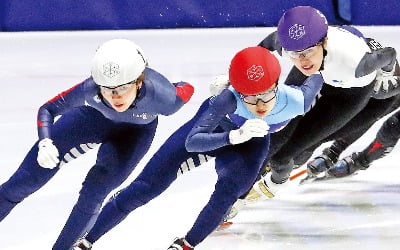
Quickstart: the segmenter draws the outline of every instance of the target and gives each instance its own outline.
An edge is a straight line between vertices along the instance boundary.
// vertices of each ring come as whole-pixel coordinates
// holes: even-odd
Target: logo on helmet
[[[289,28],[289,36],[292,40],[293,39],[297,40],[301,38],[306,34],[305,30],[304,25],[299,24],[295,24]]]
[[[109,78],[113,78],[114,77],[120,73],[119,65],[113,62],[110,62],[103,65],[103,75]]]
[[[258,81],[264,76],[264,71],[262,67],[263,66],[257,65],[253,65],[248,69],[247,70],[247,76],[249,80]]]

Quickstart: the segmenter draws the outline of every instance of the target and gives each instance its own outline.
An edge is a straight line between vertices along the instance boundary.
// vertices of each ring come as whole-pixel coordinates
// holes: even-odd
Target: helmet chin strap
[[[324,47],[323,49],[323,56],[322,63],[318,71],[320,71],[324,70],[324,65],[325,57],[326,57],[328,52],[327,51]]]
[[[140,92],[141,88],[138,88],[137,91],[136,98],[135,99],[129,107],[128,109],[135,108],[137,101],[140,96],[141,90]]]

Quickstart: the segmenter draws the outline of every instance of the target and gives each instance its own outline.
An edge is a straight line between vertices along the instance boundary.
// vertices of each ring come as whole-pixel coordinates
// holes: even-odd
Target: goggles
[[[132,86],[136,84],[137,80],[124,84],[114,87],[100,86],[100,91],[101,89],[102,94],[107,95],[122,95],[129,91],[132,87]]]
[[[304,50],[298,51],[290,51],[284,50],[287,55],[291,58],[294,59],[309,58],[316,54],[316,53],[318,50],[318,46],[322,45],[321,41],[320,43],[315,44],[315,45]]]
[[[240,97],[242,101],[248,104],[255,105],[257,104],[259,100],[263,102],[263,103],[267,103],[274,99],[276,96],[276,92],[277,94],[278,87],[273,88],[275,89],[259,94],[255,95],[244,95],[240,94]]]

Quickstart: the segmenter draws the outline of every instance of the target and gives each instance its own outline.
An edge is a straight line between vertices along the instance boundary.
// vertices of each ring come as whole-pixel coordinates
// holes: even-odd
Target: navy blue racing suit
[[[38,114],[38,127],[39,141],[44,138],[51,138],[59,151],[60,162],[56,168],[52,169],[43,168],[37,163],[38,147],[38,141],[34,144],[17,170],[5,183],[0,186],[0,221],[4,219],[14,207],[24,199],[42,187],[59,171],[60,167],[99,145],[96,162],[87,175],[82,185],[79,198],[53,248],[57,250],[65,250],[70,249],[75,241],[83,234],[96,216],[106,196],[125,180],[148,150],[154,137],[158,121],[158,115],[171,115],[180,109],[193,92],[191,85],[183,82],[172,84],[163,75],[147,67],[144,72],[145,76],[142,86],[136,99],[130,108],[124,112],[117,112],[111,106],[100,94],[99,88],[91,78],[58,95],[40,107]],[[60,115],[59,119],[54,123],[55,118]]]
[[[262,138],[254,138],[241,144],[233,145],[229,142],[229,132],[234,129],[238,129],[247,119],[253,119],[257,117],[247,110],[236,91],[230,86],[218,96],[205,100],[194,117],[172,134],[148,162],[139,176],[129,185],[117,193],[103,208],[95,224],[85,238],[90,242],[94,242],[107,232],[118,224],[132,211],[148,202],[166,190],[177,177],[183,171],[199,165],[210,157],[215,157],[215,168],[218,175],[218,179],[215,185],[215,189],[208,202],[199,215],[191,230],[187,234],[185,238],[193,246],[197,245],[209,235],[219,224],[228,210],[238,198],[242,194],[250,188],[256,178],[264,159],[268,155],[269,141],[269,134]],[[264,119],[270,126],[269,133],[273,133],[286,125],[295,116],[304,114],[310,107],[312,102],[322,86],[322,76],[314,74],[300,87],[282,85],[278,85],[277,100],[273,109]]]

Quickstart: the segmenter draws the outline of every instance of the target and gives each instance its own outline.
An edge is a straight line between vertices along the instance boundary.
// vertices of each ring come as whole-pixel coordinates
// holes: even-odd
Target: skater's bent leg
[[[341,153],[350,145],[358,139],[369,130],[370,127],[379,119],[397,107],[398,97],[393,97],[383,100],[378,100],[371,98],[366,107],[361,111],[343,127],[330,136],[329,139],[334,139],[335,141],[330,147],[323,150],[323,154],[317,157],[308,164],[309,169],[309,173],[317,174],[333,166],[338,160]],[[361,154],[357,158],[361,159],[365,163],[369,161],[363,158],[363,154]],[[385,152],[383,150],[377,154]]]
[[[132,183],[122,190],[107,203],[102,210],[94,225],[86,237],[89,242],[93,243],[110,230],[117,225],[131,212],[156,197],[169,187],[172,182],[177,178],[177,175],[183,172],[182,165],[186,165],[186,169],[200,165],[204,157],[200,157],[197,153],[190,153],[185,150],[184,140],[192,125],[191,123],[187,123],[172,134],[148,162],[141,173]],[[189,159],[191,159],[192,164],[188,164]]]
[[[99,176],[95,179],[100,181],[97,183],[91,178],[87,178],[92,175],[89,174],[84,183],[82,188],[77,202],[74,206],[66,223],[56,242],[53,247],[54,250],[68,249],[72,246],[76,239],[83,235],[87,229],[95,219],[101,207],[102,203],[106,197],[113,188],[101,180],[102,178]],[[102,169],[106,171],[106,165]],[[95,168],[96,170],[96,165],[91,169]]]
[[[218,175],[218,179],[214,191],[207,204],[200,213],[192,227],[184,238],[193,246],[197,245],[207,237],[223,220],[229,210],[241,195],[247,191],[253,184],[268,152],[269,139],[266,140],[257,138],[245,143],[228,148],[227,151],[220,154],[216,157],[216,171]]]
[[[59,168],[52,169],[48,169],[40,167],[37,162],[37,144],[35,144],[27,155],[22,163],[16,172],[4,183],[0,187],[0,222],[4,219],[17,204],[30,195],[35,192],[43,186],[55,175]]]
[[[230,181],[221,181],[216,184],[214,193],[212,195],[207,205],[203,209],[200,213],[192,228],[187,234],[184,238],[193,246],[195,246],[205,239],[221,222],[229,209],[236,201],[240,195],[237,184]]]
[[[335,88],[324,85],[323,89],[321,90],[322,96],[311,110],[302,117],[289,141],[284,144],[277,153],[273,155],[272,159],[279,165],[287,164],[306,149],[314,145],[319,143],[344,126],[366,106],[370,98],[372,90],[372,84],[365,87],[348,89],[343,90],[339,88]],[[342,102],[347,105],[338,105],[335,103],[340,103]]]
[[[367,148],[363,150],[360,154],[363,158],[364,162],[369,164],[375,160],[379,159],[391,152],[393,148],[397,143],[400,138],[400,111],[398,111],[384,122],[378,132],[376,138]]]
[[[177,169],[179,165],[175,164],[176,166],[174,170],[170,171],[163,171],[161,167],[158,174],[153,174],[153,170],[149,167],[145,167],[143,172],[139,175],[137,179],[128,186],[116,194],[104,207],[98,217],[95,224],[87,235],[86,238],[89,242],[94,243],[103,235],[116,226],[125,219],[128,214],[137,208],[145,204],[163,192],[176,179],[177,173]]]
[[[136,165],[138,160],[134,161],[126,161],[122,159],[114,159],[115,155],[112,151],[117,149],[104,144],[103,144],[99,151],[103,152],[108,150],[109,154],[103,154],[99,156],[95,165],[90,170],[83,183],[78,200],[74,207],[57,240],[53,247],[53,250],[58,250],[69,249],[93,224],[100,210],[102,204],[109,193],[120,185],[129,175]]]
[[[62,231],[53,247],[54,250],[69,249],[77,239],[83,235],[93,224],[100,210],[102,204],[108,194],[122,183],[126,178],[128,174],[121,170],[121,175],[117,175],[115,171],[110,171],[110,165],[105,166],[96,164],[89,172],[84,182],[77,202],[74,206],[72,211]]]
[[[157,119],[150,124],[144,127],[132,126],[128,124],[122,124],[117,126],[118,133],[114,134],[101,144],[98,153],[96,163],[90,170],[83,184],[80,192],[80,196],[72,211],[53,248],[55,250],[69,249],[93,224],[100,210],[102,204],[109,193],[123,183],[147,152],[153,139],[157,125]]]

